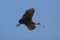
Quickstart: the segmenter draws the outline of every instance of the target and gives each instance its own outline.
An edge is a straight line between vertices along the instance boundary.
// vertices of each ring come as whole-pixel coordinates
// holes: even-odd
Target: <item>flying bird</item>
[[[43,25],[40,23],[36,23],[32,21],[33,13],[34,15],[35,9],[33,8],[29,8],[31,9],[26,10],[24,15],[23,15],[21,19],[20,18],[18,22],[20,23],[16,25],[18,26],[17,27],[21,25],[22,24],[26,25],[29,30],[32,30],[36,28],[35,24],[36,25]]]

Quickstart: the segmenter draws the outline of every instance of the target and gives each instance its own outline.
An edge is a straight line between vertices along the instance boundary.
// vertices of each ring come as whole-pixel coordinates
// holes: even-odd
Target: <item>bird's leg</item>
[[[35,23],[35,25],[41,25],[41,23]]]
[[[35,25],[40,25],[44,27],[44,24],[40,23],[35,23]]]

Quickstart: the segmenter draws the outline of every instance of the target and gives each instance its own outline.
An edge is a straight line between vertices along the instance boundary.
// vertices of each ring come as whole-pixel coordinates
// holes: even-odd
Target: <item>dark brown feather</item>
[[[27,10],[26,11],[24,15],[23,15],[22,19],[28,19],[32,20],[32,16],[33,16],[35,10],[32,8]]]
[[[33,30],[35,27],[34,23],[35,24],[32,20],[32,16],[33,16],[35,10],[32,8],[27,10],[26,10],[25,14],[23,16],[19,21],[19,24],[25,24],[29,30]]]
[[[36,28],[34,24],[28,24],[30,23],[26,24],[25,24],[29,30],[32,30]]]

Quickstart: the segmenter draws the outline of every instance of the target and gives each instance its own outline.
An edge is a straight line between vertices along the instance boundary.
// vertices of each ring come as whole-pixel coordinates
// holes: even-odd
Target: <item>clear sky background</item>
[[[60,9],[59,11],[60,7],[59,9],[60,6],[58,6],[60,1],[56,0],[0,0],[0,40],[60,40],[60,12],[59,14]],[[30,8],[34,8],[35,9],[35,13],[33,17],[33,21],[36,22],[41,22],[46,26],[44,27],[37,25],[36,24],[36,28],[33,30],[32,31],[28,30],[26,26],[22,24],[22,25],[19,26],[21,27],[16,28],[16,26],[18,23],[18,21],[22,16],[27,9],[29,9]]]

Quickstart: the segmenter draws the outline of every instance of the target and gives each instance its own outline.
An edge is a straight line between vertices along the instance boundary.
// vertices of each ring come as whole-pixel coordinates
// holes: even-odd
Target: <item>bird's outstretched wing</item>
[[[32,30],[36,28],[34,24],[25,24],[29,30]]]
[[[33,16],[35,10],[32,8],[27,10],[26,11],[24,15],[23,15],[22,19],[27,19],[32,20],[32,16]]]

